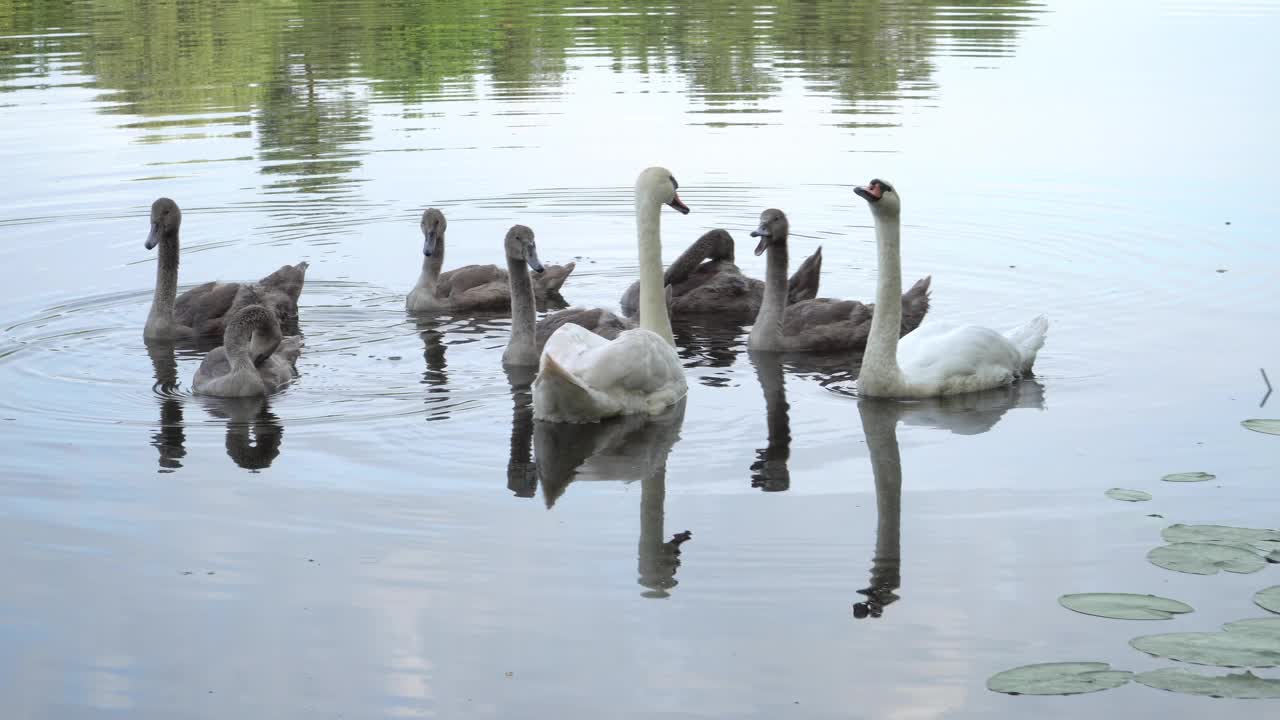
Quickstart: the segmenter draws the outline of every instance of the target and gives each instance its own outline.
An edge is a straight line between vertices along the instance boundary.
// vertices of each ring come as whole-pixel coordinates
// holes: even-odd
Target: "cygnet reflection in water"
[[[692,533],[686,530],[665,541],[665,486],[667,461],[672,448],[679,439],[687,400],[683,399],[660,414],[646,417],[628,415],[586,425],[534,421],[533,426],[534,455],[537,475],[549,510],[574,481],[600,480],[632,482],[639,479],[642,483],[640,533],[638,553],[638,583],[648,589],[641,595],[653,598],[665,598],[677,583],[674,576],[680,564],[680,545],[691,538]],[[513,450],[516,445],[513,429]]]
[[[225,449],[228,455],[239,467],[254,471],[268,468],[279,455],[282,442],[283,426],[278,417],[270,409],[268,400],[264,397],[220,398],[204,397],[200,399],[208,413],[212,416],[226,421]]]
[[[428,403],[443,401],[443,398],[431,398],[436,394],[447,394],[447,368],[445,334],[442,329],[448,323],[444,320],[432,318],[414,318],[418,333],[424,344],[423,356],[425,363],[422,383],[431,386],[428,390]]]
[[[786,397],[785,379],[781,359],[778,354],[767,352],[750,352],[750,358],[764,394],[768,438],[766,447],[756,450],[757,460],[750,465],[752,487],[768,492],[787,491],[790,486],[789,462],[791,437],[790,432],[789,407]]]
[[[155,382],[152,389],[160,400],[160,414],[157,428],[151,437],[151,444],[159,453],[158,464],[160,473],[170,473],[182,467],[182,459],[186,456],[183,402],[177,391],[179,385],[175,347],[172,342],[147,340],[145,345],[153,367]]]
[[[534,420],[533,415],[531,386],[537,372],[536,366],[509,366],[503,366],[509,382],[513,405],[509,463],[507,469],[507,486],[516,497],[531,498],[535,496],[538,484],[536,467],[532,454]]]
[[[1025,381],[1015,385],[963,396],[950,396],[918,401],[903,401],[865,397],[857,401],[875,484],[877,515],[876,541],[868,587],[858,590],[867,599],[852,604],[855,618],[880,617],[886,607],[900,598],[895,592],[901,587],[901,514],[902,464],[896,432],[897,423],[943,429],[962,435],[974,435],[990,430],[1008,410],[1015,408],[1044,408],[1043,387],[1034,381]]]

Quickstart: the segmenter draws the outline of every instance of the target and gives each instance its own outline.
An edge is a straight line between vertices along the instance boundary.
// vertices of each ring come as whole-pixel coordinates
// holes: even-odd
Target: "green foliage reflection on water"
[[[443,97],[468,98],[484,80],[490,95],[519,97],[557,92],[574,69],[594,62],[615,71],[671,72],[686,80],[689,97],[721,111],[754,111],[789,78],[798,78],[808,93],[831,97],[837,116],[891,114],[893,100],[932,94],[933,58],[942,53],[979,57],[1007,54],[1019,31],[1033,21],[1041,6],[1030,0],[835,0],[760,2],[713,0],[698,3],[519,0],[327,0],[95,0],[73,3],[0,0],[0,92],[65,81],[68,76],[101,90],[101,112],[155,118],[178,125],[183,115],[227,114],[217,122],[256,126],[268,173],[339,175],[357,161],[338,159],[339,149],[368,138],[368,103],[381,98],[411,104]],[[174,136],[158,133],[148,138],[160,142]]]

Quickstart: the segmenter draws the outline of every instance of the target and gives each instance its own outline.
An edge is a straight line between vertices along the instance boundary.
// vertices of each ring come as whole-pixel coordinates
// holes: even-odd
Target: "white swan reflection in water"
[[[507,367],[507,374],[513,402],[512,431],[506,485],[516,497],[534,498],[540,485],[546,506],[550,510],[573,482],[593,481],[641,482],[640,533],[638,544],[638,583],[646,589],[641,595],[650,598],[666,598],[678,583],[674,577],[680,565],[681,545],[693,536],[688,529],[665,538],[666,463],[673,447],[679,439],[687,401],[683,399],[657,416],[629,415],[589,424],[569,424],[533,420],[531,385],[537,368]]]
[[[977,435],[991,430],[1010,408],[1044,408],[1044,387],[1034,380],[1024,380],[1017,384],[983,392],[914,401],[903,401],[866,397],[858,399],[857,404],[875,483],[877,514],[876,541],[868,587],[857,590],[867,598],[852,605],[855,618],[880,617],[885,607],[899,599],[896,591],[901,587],[901,498],[903,471],[896,430],[899,421],[909,425],[942,429],[961,435]]]

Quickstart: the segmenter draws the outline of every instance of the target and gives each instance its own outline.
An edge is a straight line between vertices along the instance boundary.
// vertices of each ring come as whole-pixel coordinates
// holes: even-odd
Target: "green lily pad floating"
[[[1241,422],[1243,427],[1256,432],[1275,435],[1280,435],[1280,419],[1248,419]]]
[[[1193,607],[1179,601],[1147,594],[1111,593],[1084,593],[1063,595],[1059,599],[1059,603],[1064,607],[1083,614],[1115,619],[1140,620],[1168,620],[1175,614],[1193,612]]]
[[[1203,472],[1185,472],[1170,474],[1163,476],[1162,480],[1168,482],[1202,482],[1215,479],[1215,475]]]
[[[1176,524],[1163,529],[1162,536],[1167,542],[1174,543],[1184,542],[1222,544],[1240,546],[1251,546],[1264,553],[1280,550],[1280,531],[1275,530],[1214,525],[1190,525]]]
[[[1207,676],[1181,669],[1167,668],[1138,674],[1134,678],[1138,683],[1154,688],[1177,693],[1239,699],[1273,699],[1280,698],[1280,680],[1260,678],[1248,671],[1238,674],[1230,674],[1223,676]]]
[[[1191,632],[1141,636],[1129,641],[1132,647],[1152,655],[1188,663],[1229,667],[1272,667],[1280,665],[1280,618],[1257,618],[1226,623],[1222,632]]]
[[[1014,695],[1067,695],[1089,693],[1119,687],[1129,682],[1133,674],[1127,671],[1112,671],[1108,663],[1094,662],[1060,662],[1028,665],[1000,672],[990,677],[987,682],[988,690]]]
[[[1119,488],[1111,488],[1105,492],[1106,497],[1116,500],[1130,502],[1135,502],[1148,501],[1152,499],[1152,495],[1144,491]]]
[[[1179,572],[1204,575],[1213,575],[1223,570],[1235,573],[1250,573],[1259,571],[1266,565],[1265,561],[1250,549],[1231,545],[1204,543],[1179,542],[1154,548],[1147,555],[1147,560],[1160,567]]]
[[[1276,585],[1262,590],[1255,594],[1253,599],[1256,604],[1264,609],[1274,613],[1280,614],[1280,585]]]

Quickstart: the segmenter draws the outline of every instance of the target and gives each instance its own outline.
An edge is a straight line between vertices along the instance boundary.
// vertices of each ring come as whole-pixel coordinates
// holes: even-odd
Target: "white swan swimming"
[[[535,419],[568,422],[593,422],[611,416],[642,413],[655,414],[684,397],[688,386],[675,348],[664,291],[660,230],[660,207],[666,203],[682,213],[690,211],[677,195],[678,183],[667,169],[653,166],[641,172],[635,186],[635,210],[637,226],[640,280],[640,327],[620,333],[614,340],[607,340],[578,325],[566,323],[549,337],[540,356],[539,372],[532,389]]]
[[[753,350],[832,353],[862,350],[866,345],[875,311],[874,306],[855,301],[814,298],[793,302],[788,301],[786,279],[788,256],[789,221],[781,210],[770,208],[761,213],[759,227],[750,234],[760,238],[755,254],[768,253],[764,297],[748,339],[748,347]],[[928,311],[931,277],[920,279],[898,302],[901,334],[908,333],[918,327]]]
[[[282,339],[279,325],[273,312],[260,305],[250,305],[239,310],[227,321],[223,345],[216,348],[207,355],[195,374],[192,385],[194,393],[222,397],[246,397],[270,394],[289,382],[293,376],[293,365],[301,351],[302,341],[297,335]]]
[[[153,203],[150,215],[151,229],[144,247],[149,250],[159,246],[156,285],[152,304],[144,329],[144,337],[153,340],[172,340],[197,336],[217,336],[223,333],[227,319],[238,310],[249,305],[264,305],[274,312],[279,323],[291,334],[298,332],[298,299],[302,290],[308,263],[285,265],[256,283],[207,282],[190,289],[179,296],[177,292],[181,211],[173,200],[161,196]]]
[[[971,325],[958,326],[927,322],[899,340],[901,280],[900,247],[900,197],[891,184],[874,178],[866,187],[856,187],[855,193],[867,201],[875,221],[878,253],[878,280],[876,308],[857,384],[859,395],[879,397],[922,398],[987,390],[1011,383],[1030,373],[1038,352],[1045,340],[1049,321],[1042,315],[1005,334],[984,327]]]

